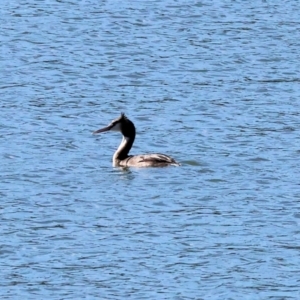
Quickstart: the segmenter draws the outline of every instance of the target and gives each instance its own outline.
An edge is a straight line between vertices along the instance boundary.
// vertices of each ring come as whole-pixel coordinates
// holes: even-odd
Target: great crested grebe
[[[117,131],[122,133],[123,137],[121,143],[116,151],[113,156],[113,166],[128,167],[163,167],[171,165],[177,166],[181,165],[169,156],[162,154],[156,153],[158,154],[132,155],[128,155],[129,152],[134,142],[136,133],[135,127],[132,121],[127,118],[123,112],[120,117],[112,121],[108,126],[98,130],[92,133],[95,134],[100,133],[108,131]]]

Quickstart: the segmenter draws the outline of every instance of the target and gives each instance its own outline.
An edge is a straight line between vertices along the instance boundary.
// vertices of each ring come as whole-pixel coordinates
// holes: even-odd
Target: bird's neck
[[[118,160],[122,160],[128,158],[129,155],[128,154],[130,150],[131,149],[135,139],[135,133],[129,137],[125,137],[123,134],[123,138],[118,148],[114,154],[113,159],[114,161]]]

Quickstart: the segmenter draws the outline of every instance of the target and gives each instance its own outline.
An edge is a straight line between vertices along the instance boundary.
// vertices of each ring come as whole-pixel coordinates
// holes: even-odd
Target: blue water
[[[82,1],[4,1],[1,6],[0,99],[0,208],[1,220],[0,233],[1,299],[189,299],[300,299],[300,163],[299,157],[300,75],[300,9],[298,1]],[[121,169],[112,167],[112,155],[121,139],[118,133],[108,133],[96,136],[90,134],[120,115],[124,111],[137,127],[137,136],[132,154],[155,152],[167,153],[182,163],[181,167],[158,169]]]

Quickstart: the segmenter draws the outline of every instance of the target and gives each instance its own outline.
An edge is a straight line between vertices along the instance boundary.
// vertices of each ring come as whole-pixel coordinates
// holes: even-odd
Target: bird
[[[109,131],[114,131],[121,132],[123,136],[121,143],[116,151],[113,156],[113,167],[158,167],[175,166],[179,166],[181,165],[171,157],[167,155],[158,153],[138,155],[129,155],[129,151],[130,151],[133,145],[135,138],[136,134],[136,130],[134,125],[132,121],[131,122],[123,112],[119,117],[115,119],[107,126],[103,128],[97,130],[92,133],[97,134]]]

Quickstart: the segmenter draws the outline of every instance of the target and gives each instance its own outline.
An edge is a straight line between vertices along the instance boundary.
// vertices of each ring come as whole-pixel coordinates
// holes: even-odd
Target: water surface
[[[0,250],[1,276],[1,299],[125,299],[299,299],[299,248],[300,189],[299,182],[299,111],[300,27],[298,2],[266,1],[132,1],[23,1],[3,1],[2,8],[0,75],[0,146],[1,245]],[[132,153],[160,152],[169,154],[182,163],[180,168],[123,170],[111,167],[111,157],[121,138],[116,132],[92,137],[93,131],[107,124],[123,111],[136,124],[138,134]]]

